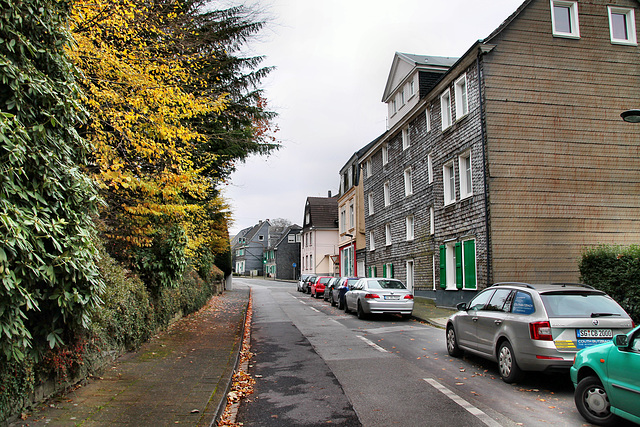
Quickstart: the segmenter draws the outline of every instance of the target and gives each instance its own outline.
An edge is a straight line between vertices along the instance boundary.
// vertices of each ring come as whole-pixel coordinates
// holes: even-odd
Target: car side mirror
[[[621,334],[620,335],[616,335],[614,338],[614,343],[616,347],[620,348],[624,348],[628,347],[629,343],[629,340],[627,335]]]
[[[466,311],[467,309],[467,303],[463,302],[456,304],[456,309],[459,311]]]

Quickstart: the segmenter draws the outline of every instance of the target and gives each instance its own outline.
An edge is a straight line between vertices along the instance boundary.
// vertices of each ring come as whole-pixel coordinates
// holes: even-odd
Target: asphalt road
[[[240,405],[238,421],[251,426],[316,426],[329,424],[343,426],[496,426],[588,426],[577,412],[573,402],[573,389],[568,374],[530,374],[519,384],[506,384],[499,377],[496,364],[470,356],[459,359],[451,358],[446,351],[444,331],[414,320],[406,321],[394,316],[376,316],[364,321],[338,310],[327,303],[296,291],[296,284],[250,279],[233,279],[251,286],[253,299],[252,350],[255,354],[249,371],[256,378],[255,393]]]

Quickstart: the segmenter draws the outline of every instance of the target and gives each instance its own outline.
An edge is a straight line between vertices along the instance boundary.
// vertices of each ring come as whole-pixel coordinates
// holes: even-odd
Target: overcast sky
[[[269,23],[257,41],[251,42],[251,54],[267,56],[264,65],[277,67],[262,84],[271,110],[278,113],[275,123],[280,130],[276,135],[282,143],[282,149],[267,157],[252,156],[237,168],[223,194],[230,204],[234,221],[230,228],[231,235],[264,219],[284,218],[301,225],[305,202],[308,195],[326,197],[329,191],[336,195],[339,183],[339,171],[353,153],[386,131],[386,105],[380,102],[395,52],[440,56],[458,57],[465,53],[476,40],[485,38],[518,8],[524,0],[450,0],[446,1],[428,0],[258,0],[258,4],[268,13]]]

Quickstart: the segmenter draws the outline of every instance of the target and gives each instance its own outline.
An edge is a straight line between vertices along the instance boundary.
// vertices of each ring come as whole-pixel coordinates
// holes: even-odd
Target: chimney
[[[332,197],[331,190],[328,190],[328,198],[331,198]]]

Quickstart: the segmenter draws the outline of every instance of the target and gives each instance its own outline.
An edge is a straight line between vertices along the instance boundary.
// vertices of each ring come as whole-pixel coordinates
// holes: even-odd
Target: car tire
[[[338,309],[340,310],[344,309],[344,300],[342,298],[338,297],[337,306],[338,304]]]
[[[367,318],[367,313],[365,313],[360,302],[358,300],[357,309],[357,318],[363,320]]]
[[[333,293],[331,293],[330,298],[330,305],[333,307],[337,306],[336,305],[336,303],[333,297]]]
[[[450,356],[454,357],[458,357],[462,356],[463,352],[459,347],[457,341],[457,336],[454,328],[452,325],[448,325],[446,331],[446,339],[447,349]]]
[[[582,417],[590,423],[602,426],[611,426],[617,424],[617,418],[610,410],[610,404],[605,390],[601,382],[597,376],[589,376],[584,378],[577,384],[574,395],[575,405]]]
[[[508,341],[504,341],[499,347],[498,356],[499,373],[503,381],[507,383],[512,383],[517,381],[522,376],[522,372],[517,363],[512,346]]]
[[[350,311],[348,307],[348,303],[347,305],[346,298],[343,302],[343,308],[345,313],[350,313]]]

